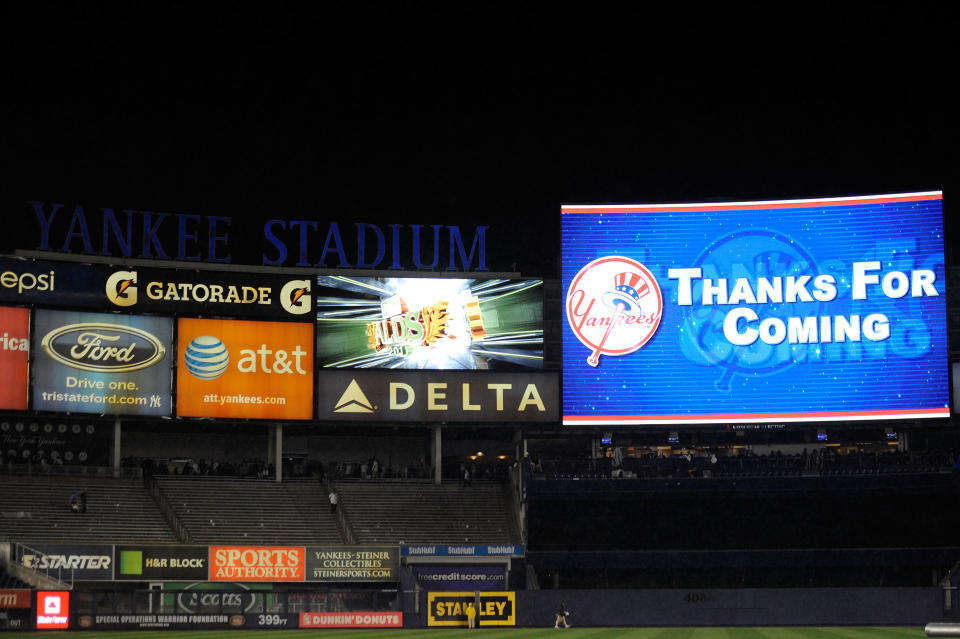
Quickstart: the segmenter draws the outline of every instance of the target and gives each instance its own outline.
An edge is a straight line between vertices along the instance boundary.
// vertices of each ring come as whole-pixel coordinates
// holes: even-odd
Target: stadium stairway
[[[0,476],[0,538],[27,543],[110,543],[143,542],[177,543],[177,539],[141,480],[86,477],[14,476]],[[70,495],[84,489],[87,496],[87,512],[83,514],[73,513],[70,508]]]
[[[286,481],[282,483],[261,480],[211,477],[154,477],[160,491],[186,532],[187,541],[194,543],[223,544],[337,544],[343,543],[334,518],[330,513],[326,494],[322,485],[314,481]]]
[[[413,543],[490,544],[521,543],[509,490],[498,482],[475,482],[470,486],[462,486],[458,481],[440,484],[412,482],[392,482],[388,480],[364,480],[352,481],[340,480],[336,482],[340,502],[358,543]]]

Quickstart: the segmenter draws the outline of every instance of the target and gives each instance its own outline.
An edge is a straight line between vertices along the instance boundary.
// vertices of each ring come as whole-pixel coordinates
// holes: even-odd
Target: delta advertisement
[[[29,325],[29,310],[24,308],[0,307],[0,359],[0,377],[5,381],[0,387],[0,409],[9,410],[26,410],[28,405]]]
[[[180,318],[178,337],[177,415],[184,417],[310,420],[313,416],[313,325],[308,323],[274,322]]]
[[[566,297],[563,342],[563,424],[663,424],[949,417],[949,401],[942,192],[930,192],[806,200],[660,205],[571,205],[562,207],[562,281]]]
[[[540,372],[525,373],[358,370],[321,370],[318,374],[318,421],[393,421],[429,423],[444,422],[496,423],[511,422],[555,422],[559,415],[559,381],[556,373]]]
[[[468,605],[473,604],[477,613],[478,626],[516,626],[516,606],[515,593],[511,591],[501,592],[490,591],[477,593],[473,592],[428,592],[428,627],[464,627],[468,625],[467,610]],[[479,605],[475,602],[479,599]]]
[[[161,416],[171,416],[171,358],[169,350],[173,339],[173,321],[168,318],[44,310],[36,310],[33,336],[34,370],[33,409],[41,411],[107,414],[127,414]]]
[[[401,278],[359,278],[321,275],[317,282],[317,361],[320,368],[352,368],[506,370],[541,369],[543,365],[543,286],[540,280]]]

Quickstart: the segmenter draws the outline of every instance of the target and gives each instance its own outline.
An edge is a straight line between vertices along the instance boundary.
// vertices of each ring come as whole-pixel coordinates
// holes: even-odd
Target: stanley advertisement
[[[558,378],[556,373],[500,373],[382,370],[320,370],[318,374],[319,421],[387,421],[492,423],[513,422],[555,422],[559,415]]]
[[[33,407],[39,411],[166,416],[171,415],[171,347],[174,322],[168,318],[59,311],[37,310],[33,334],[34,372]]]
[[[467,605],[476,602],[476,592],[428,592],[428,626],[467,626]],[[483,592],[479,594],[479,604],[476,608],[480,627],[489,626],[516,626],[516,607],[515,592],[507,592]]]

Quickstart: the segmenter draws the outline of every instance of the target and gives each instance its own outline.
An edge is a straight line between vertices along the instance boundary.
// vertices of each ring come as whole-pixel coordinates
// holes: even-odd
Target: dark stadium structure
[[[570,427],[554,421],[463,423],[351,422],[349,416],[303,420],[155,418],[6,410],[1,418],[0,533],[4,592],[69,592],[71,628],[186,627],[318,627],[348,616],[358,624],[413,627],[462,621],[458,602],[477,599],[482,605],[481,622],[539,626],[563,600],[582,625],[912,624],[956,619],[960,477],[956,462],[960,441],[952,421],[929,420],[648,427]],[[543,309],[543,370],[529,373],[531,380],[559,372],[562,294],[558,280],[545,279]],[[0,610],[6,629],[33,627],[40,612],[35,598],[30,606]],[[16,260],[68,271],[80,262],[30,254]],[[950,361],[960,360],[960,325],[950,320]],[[174,278],[183,264],[154,268]],[[960,316],[951,292],[948,316]],[[952,292],[960,272],[952,269],[948,283]]]

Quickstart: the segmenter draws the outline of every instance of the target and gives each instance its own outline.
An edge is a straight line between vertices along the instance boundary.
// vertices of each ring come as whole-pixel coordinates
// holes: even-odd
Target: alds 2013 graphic
[[[942,198],[940,191],[829,199],[731,203],[562,207],[563,279],[566,295],[563,367],[563,422],[569,424],[749,422],[944,417],[949,416]]]

